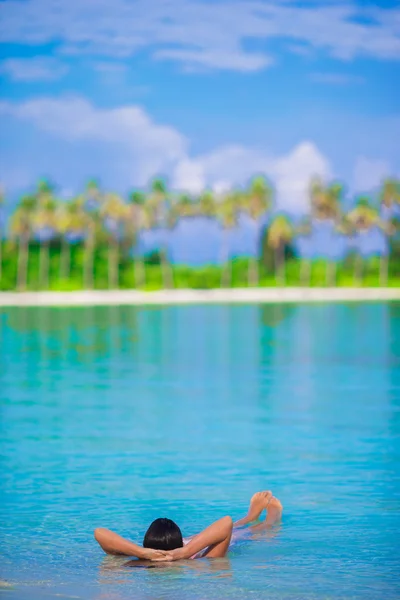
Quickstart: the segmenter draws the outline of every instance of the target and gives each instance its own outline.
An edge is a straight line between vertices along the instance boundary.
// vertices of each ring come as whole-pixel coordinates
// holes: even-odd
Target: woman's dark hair
[[[183,540],[181,531],[177,524],[171,520],[166,518],[159,518],[152,522],[145,535],[143,542],[143,547],[168,551],[169,550],[173,550],[180,547],[183,547]]]

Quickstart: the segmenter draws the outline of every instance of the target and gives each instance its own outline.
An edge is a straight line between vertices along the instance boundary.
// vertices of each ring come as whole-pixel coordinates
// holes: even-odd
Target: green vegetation
[[[62,253],[59,246],[49,246],[48,277],[44,283],[40,273],[41,249],[40,244],[31,244],[28,263],[26,290],[76,291],[86,289],[84,280],[85,248],[83,244],[75,245],[71,248],[71,267],[69,276],[64,278],[59,275],[62,269]],[[118,266],[117,276],[120,289],[130,289],[135,288],[150,291],[164,289],[163,270],[160,256],[154,255],[142,264],[144,272],[143,285],[135,285],[135,262],[124,256]],[[226,267],[212,266],[193,268],[182,266],[171,266],[172,287],[178,289],[208,289],[221,287]],[[295,286],[301,285],[301,262],[296,257],[288,255],[285,261],[285,279],[283,283],[281,272],[275,270],[275,257],[272,251],[265,255],[265,261],[257,261],[260,287],[274,287],[278,285]],[[367,287],[380,287],[380,272],[381,262],[379,258],[371,258],[363,263],[364,268],[361,282],[354,276],[357,269],[357,255],[352,255],[337,266],[336,285],[350,287],[361,285]],[[0,290],[5,291],[14,290],[18,272],[18,255],[16,243],[8,241],[3,243],[3,269]],[[93,260],[93,289],[109,289],[108,254],[108,247],[96,248]],[[230,263],[231,277],[229,288],[249,287],[249,271],[251,260],[240,258]],[[328,277],[330,262],[323,260],[316,260],[310,265],[309,282],[310,287],[321,287],[329,285]],[[388,287],[400,287],[400,248],[389,262]]]
[[[90,181],[82,194],[68,201],[57,200],[53,186],[46,181],[40,181],[33,193],[22,197],[0,235],[0,290],[28,290],[135,289],[152,290],[171,288],[206,288],[261,286],[400,286],[400,251],[397,239],[399,224],[396,219],[382,216],[393,213],[392,209],[400,206],[400,182],[391,178],[383,183],[378,205],[368,198],[358,198],[349,212],[342,209],[343,187],[337,184],[324,185],[319,179],[310,183],[310,216],[302,222],[295,224],[284,214],[269,214],[273,205],[273,191],[265,179],[256,176],[247,188],[233,191],[218,199],[208,190],[195,199],[186,195],[174,196],[160,179],[154,180],[148,192],[133,191],[126,202],[118,194],[104,192],[95,181]],[[136,248],[141,233],[146,230],[175,227],[179,220],[201,216],[217,220],[222,230],[221,266],[198,268],[171,265],[168,261],[167,247],[161,247],[151,256],[132,258],[132,250]],[[390,255],[366,259],[353,253],[340,262],[301,259],[294,254],[293,247],[296,237],[309,235],[315,222],[329,222],[333,230],[342,235],[355,235],[375,229],[390,243]],[[235,227],[243,213],[258,226],[269,216],[267,228],[261,233],[259,258],[228,260],[227,241],[230,230]],[[0,212],[5,200],[0,197]]]

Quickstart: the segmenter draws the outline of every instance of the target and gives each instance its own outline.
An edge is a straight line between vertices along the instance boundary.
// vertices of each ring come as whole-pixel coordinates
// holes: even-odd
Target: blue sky
[[[195,192],[208,185],[219,191],[245,183],[253,173],[265,173],[276,187],[278,206],[294,213],[307,210],[307,183],[312,175],[346,180],[351,194],[374,191],[383,177],[400,173],[400,10],[396,2],[293,2],[289,1],[109,0],[3,0],[0,4],[0,87],[0,124],[2,131],[0,151],[0,178],[8,193],[13,197],[44,175],[58,183],[60,195],[75,194],[88,178],[98,176],[105,186],[124,193],[134,186],[142,186],[155,174],[167,175],[171,188]]]

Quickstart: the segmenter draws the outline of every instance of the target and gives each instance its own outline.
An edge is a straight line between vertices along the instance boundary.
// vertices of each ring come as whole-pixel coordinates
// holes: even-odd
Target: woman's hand
[[[152,548],[143,548],[143,552],[141,554],[140,558],[144,560],[157,561],[170,560],[166,557],[169,553],[167,551],[151,549]]]
[[[184,551],[184,547],[169,551],[161,551],[163,556],[157,557],[159,558],[151,559],[159,562],[170,562],[180,560],[185,558]]]

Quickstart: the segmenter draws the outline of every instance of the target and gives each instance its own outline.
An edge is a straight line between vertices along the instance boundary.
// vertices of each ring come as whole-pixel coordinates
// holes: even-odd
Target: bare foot
[[[272,497],[269,502],[267,509],[267,513],[266,522],[267,524],[271,525],[279,521],[281,518],[283,510],[283,507],[280,501],[276,497]]]
[[[263,492],[258,492],[252,496],[248,513],[248,516],[253,520],[258,519],[260,515],[263,511],[267,509],[273,497],[271,491],[261,491]]]

